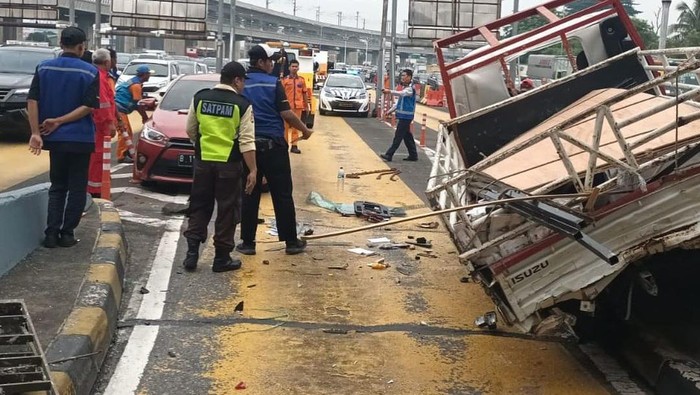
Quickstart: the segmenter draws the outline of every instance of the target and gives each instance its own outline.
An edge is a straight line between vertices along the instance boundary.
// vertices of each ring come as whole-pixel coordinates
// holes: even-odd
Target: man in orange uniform
[[[120,129],[120,133],[118,137],[117,154],[118,161],[121,163],[133,163],[133,159],[130,154],[128,144],[124,132],[128,135],[129,139],[133,139],[133,134],[129,120],[128,115],[135,110],[141,115],[143,124],[148,120],[148,116],[144,108],[137,103],[142,99],[142,84],[148,81],[152,72],[147,65],[141,65],[136,69],[137,76],[116,85],[115,100],[119,114],[118,125]]]
[[[282,84],[284,88],[289,105],[296,116],[301,119],[302,111],[310,112],[310,100],[304,78],[298,76],[299,63],[296,59],[289,62],[289,75],[282,80]],[[295,143],[299,139],[300,133],[297,129],[293,128],[289,123],[285,123],[285,138],[291,145],[290,152],[300,154],[301,152]]]
[[[103,168],[103,142],[105,136],[115,137],[116,131],[116,117],[113,85],[110,81],[109,70],[111,66],[110,52],[106,49],[98,49],[92,55],[94,65],[98,68],[100,85],[99,98],[99,108],[93,111],[93,118],[96,126],[95,139],[95,151],[91,154],[89,167],[88,180],[88,187],[87,191],[94,197],[101,197],[102,178]]]

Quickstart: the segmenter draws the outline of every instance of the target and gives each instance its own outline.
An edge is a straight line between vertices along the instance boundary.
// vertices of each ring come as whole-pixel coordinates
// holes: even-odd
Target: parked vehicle
[[[29,127],[26,110],[28,93],[34,73],[38,64],[45,60],[59,56],[60,50],[46,46],[28,45],[1,45],[0,50],[0,134],[9,132],[28,135],[32,132]]]
[[[335,113],[352,114],[358,114],[365,117],[369,116],[370,105],[368,92],[363,80],[361,77],[347,74],[330,74],[326,80],[323,88],[321,89],[319,97],[319,114],[323,115]]]
[[[120,72],[124,70],[124,68],[128,65],[130,61],[136,58],[136,54],[127,53],[123,53],[119,52],[118,54],[117,52],[117,68]]]
[[[134,176],[146,182],[183,183],[191,183],[193,174],[194,147],[186,133],[186,123],[188,111],[192,98],[197,91],[212,87],[219,82],[219,74],[196,74],[182,76],[173,81],[168,87],[149,121],[145,123],[136,143],[136,158],[133,170]]]
[[[206,64],[198,62],[192,61],[188,61],[178,60],[177,63],[179,68],[180,74],[188,75],[195,74],[204,74],[208,73],[208,68]]]
[[[440,61],[452,121],[441,124],[427,194],[433,208],[455,210],[441,216],[471,277],[481,285],[494,302],[501,319],[527,333],[572,335],[599,317],[622,333],[638,333],[652,324],[655,338],[665,335],[654,349],[667,341],[675,351],[674,360],[683,359],[682,352],[696,347],[685,333],[668,331],[686,324],[693,329],[698,312],[695,257],[700,246],[700,114],[693,99],[700,94],[700,86],[689,84],[688,91],[677,98],[663,94],[678,76],[699,73],[700,63],[695,57],[700,48],[677,48],[654,51],[641,50],[642,42],[619,0],[609,0],[605,13],[592,7],[512,38],[493,41],[453,62]],[[567,55],[579,71],[524,93],[515,93],[506,66],[509,60],[548,46],[571,49],[560,40],[579,39],[584,51]],[[480,32],[499,29],[514,22],[565,5],[567,1],[552,2],[435,42],[438,57],[460,43],[480,40]],[[680,56],[685,60],[675,67],[649,63],[656,56]],[[665,359],[659,358],[659,365],[644,366],[650,383],[655,384]],[[496,314],[477,318],[477,325],[493,327]],[[502,48],[518,48],[512,53]]]
[[[143,84],[143,90],[144,94],[154,93],[161,88],[166,86],[171,81],[178,77],[180,73],[177,61],[167,60],[160,60],[156,59],[150,60],[143,60],[139,58],[131,61],[123,71],[118,81],[120,83],[127,81],[136,75],[136,69],[142,65],[147,65],[152,71],[149,81]]]

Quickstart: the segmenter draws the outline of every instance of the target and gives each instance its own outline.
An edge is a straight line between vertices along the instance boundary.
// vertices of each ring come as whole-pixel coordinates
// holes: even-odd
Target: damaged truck
[[[700,87],[681,83],[683,75],[700,73],[699,48],[646,50],[620,0],[600,0],[587,9],[565,16],[558,10],[573,0],[556,0],[434,42],[445,87],[451,120],[441,123],[427,194],[433,210],[455,208],[492,201],[494,206],[460,210],[441,215],[465,266],[494,302],[500,319],[524,332],[542,334],[555,327],[583,325],[588,318],[601,316],[626,322],[655,322],[673,338],[670,322],[700,323],[698,250],[700,246],[700,121],[700,105],[695,100],[700,94]],[[543,81],[534,89],[521,92],[509,65],[527,61],[528,54],[558,53],[568,58],[573,73],[560,79]],[[506,38],[501,37],[517,23],[537,19],[540,27]],[[472,48],[464,57],[447,61],[454,48]]]

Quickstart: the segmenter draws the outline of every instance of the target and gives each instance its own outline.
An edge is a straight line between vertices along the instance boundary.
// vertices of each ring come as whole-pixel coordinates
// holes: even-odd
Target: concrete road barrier
[[[26,256],[39,246],[44,236],[43,232],[46,224],[49,183],[44,183],[0,194],[0,243],[0,276],[7,272]]]

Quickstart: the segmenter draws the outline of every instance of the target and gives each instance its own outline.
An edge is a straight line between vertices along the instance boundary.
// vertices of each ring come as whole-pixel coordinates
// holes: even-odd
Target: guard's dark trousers
[[[410,127],[413,120],[403,119],[397,119],[397,126],[394,138],[390,148],[386,151],[386,155],[391,159],[400,146],[402,141],[404,142],[408,151],[408,158],[418,158],[417,148],[415,142],[413,134],[411,132]]]
[[[217,206],[217,214],[215,224],[214,245],[217,250],[231,252],[235,246],[234,239],[235,229],[240,220],[243,168],[241,162],[212,162],[195,159],[194,177],[191,191],[188,215],[188,227],[184,234],[186,238],[204,242],[207,237],[207,228],[213,213],[215,202]]]
[[[258,177],[256,185],[251,195],[243,195],[241,230],[241,239],[246,243],[250,244],[254,242],[258,224],[257,220],[261,193],[262,177],[266,177],[274,208],[279,240],[293,242],[297,240],[295,207],[292,195],[293,189],[289,157],[288,146],[284,140],[278,141],[259,139],[256,142],[256,160],[258,172]]]
[[[56,235],[60,234],[72,236],[81,219],[86,201],[89,162],[91,153],[83,153],[50,151],[50,181],[47,222],[46,235]]]

